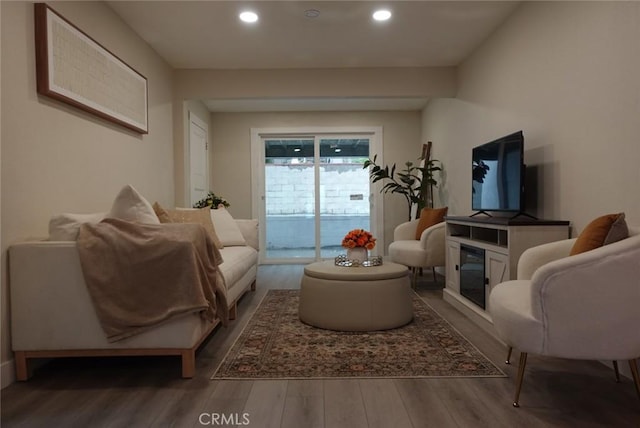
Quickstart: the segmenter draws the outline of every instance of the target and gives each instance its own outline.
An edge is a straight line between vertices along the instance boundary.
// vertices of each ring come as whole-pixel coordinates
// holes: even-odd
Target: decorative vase
[[[364,247],[355,247],[347,250],[347,258],[350,260],[357,260],[360,264],[368,259],[368,250]]]

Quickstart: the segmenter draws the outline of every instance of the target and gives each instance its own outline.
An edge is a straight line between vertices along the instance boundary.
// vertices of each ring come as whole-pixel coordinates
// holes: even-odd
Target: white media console
[[[446,286],[443,293],[444,299],[488,331],[494,333],[488,298],[492,288],[499,283],[516,278],[518,258],[528,248],[550,242],[570,238],[570,221],[535,220],[526,218],[513,218],[495,217],[483,218],[446,216]]]

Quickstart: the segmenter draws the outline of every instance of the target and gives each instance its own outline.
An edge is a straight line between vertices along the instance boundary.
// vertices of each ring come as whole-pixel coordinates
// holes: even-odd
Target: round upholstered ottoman
[[[336,266],[333,261],[313,263],[306,266],[302,277],[299,307],[299,316],[301,321],[310,325],[326,329],[345,331],[371,331],[395,328],[409,323],[413,318],[413,294],[410,283],[409,272],[405,266],[390,262],[376,267],[346,267]]]

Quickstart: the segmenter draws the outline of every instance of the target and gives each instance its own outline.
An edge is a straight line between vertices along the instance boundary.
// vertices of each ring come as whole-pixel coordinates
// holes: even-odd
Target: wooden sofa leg
[[[256,289],[256,281],[254,280],[251,284],[250,289],[252,290],[250,291],[255,291]]]
[[[186,350],[181,353],[182,371],[182,378],[193,378],[195,374],[195,350]]]
[[[237,317],[237,303],[236,301],[229,309],[229,320],[235,320]]]
[[[20,381],[24,381],[28,380],[29,376],[27,360],[26,353],[23,351],[14,351],[14,358],[16,374],[16,380]]]

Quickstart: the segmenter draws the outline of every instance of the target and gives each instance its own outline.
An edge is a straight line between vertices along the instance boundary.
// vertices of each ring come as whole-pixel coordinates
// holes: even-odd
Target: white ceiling
[[[176,69],[249,69],[306,68],[409,67],[455,66],[465,59],[501,24],[517,5],[514,1],[277,1],[239,1],[109,1],[110,7],[165,60]],[[301,109],[335,109],[341,105],[346,109],[358,109],[360,99],[317,100],[301,103],[291,100],[276,100],[276,104],[248,99],[252,110]],[[377,109],[394,108],[399,109],[426,103],[426,99],[371,100]],[[248,106],[233,100],[211,100],[209,108],[217,111],[247,111]],[[391,20],[381,23],[372,21],[371,13],[381,5],[393,12]],[[260,14],[259,22],[250,25],[240,22],[237,17],[239,11],[250,9]],[[316,8],[320,13],[317,18],[307,18],[304,11]]]

